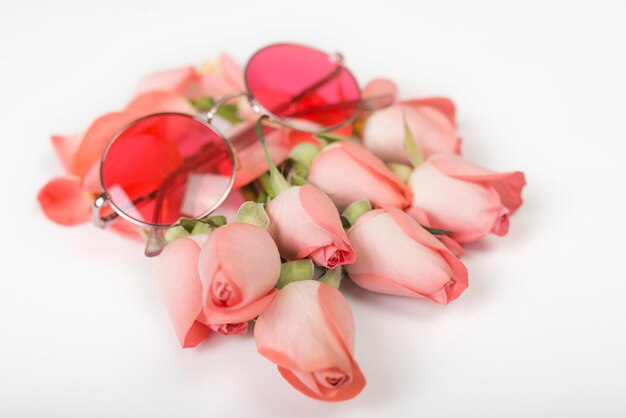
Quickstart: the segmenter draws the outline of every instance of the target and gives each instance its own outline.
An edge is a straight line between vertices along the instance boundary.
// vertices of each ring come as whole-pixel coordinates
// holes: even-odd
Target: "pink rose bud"
[[[281,193],[267,205],[267,212],[270,218],[269,231],[279,249],[282,256],[290,260],[309,258],[313,259],[317,264],[331,269],[337,266],[354,262],[355,256],[342,225],[339,213],[330,198],[324,193],[314,186],[308,184],[300,187],[292,187]]]
[[[365,387],[365,379],[353,356],[354,346],[354,320],[350,308],[342,294],[330,285],[312,280],[304,280],[287,284],[270,305],[259,317],[255,325],[254,333],[258,352],[277,365],[280,373],[293,387],[306,395],[316,399],[327,401],[340,401],[354,398]]]
[[[461,243],[476,241],[490,232],[500,236],[505,235],[509,228],[509,216],[522,204],[521,191],[525,184],[525,175],[521,172],[495,173],[472,164],[455,155],[441,154],[432,157],[415,169],[410,178],[409,182],[414,194],[412,206],[427,213],[429,221],[428,226],[453,232],[450,237]]]
[[[391,162],[408,164],[409,160],[404,148],[405,134],[405,122],[412,135],[413,139],[424,158],[440,152],[459,153],[460,139],[457,134],[454,118],[454,105],[448,99],[440,98],[431,98],[397,103],[392,106],[372,113],[366,120],[363,133],[363,141],[365,146],[385,162]]]
[[[209,236],[200,253],[198,267],[203,289],[202,299],[203,307],[201,318],[203,322],[211,324],[232,324],[251,320],[265,309],[277,292],[275,286],[280,274],[281,266],[280,256],[276,245],[266,230],[246,223],[237,222],[218,228]]]
[[[351,203],[358,200],[367,199],[374,205],[383,205],[404,208],[410,205],[412,193],[385,165],[382,161],[368,150],[356,143],[345,141],[326,146],[311,164],[308,179],[312,183],[327,194],[341,211]]]
[[[348,231],[348,235],[357,256],[356,262],[345,267],[351,279],[360,286],[366,289],[381,293],[414,297],[424,297],[441,304],[446,304],[457,298],[468,287],[468,274],[465,266],[447,247],[404,212],[395,208],[374,209],[362,215]]]

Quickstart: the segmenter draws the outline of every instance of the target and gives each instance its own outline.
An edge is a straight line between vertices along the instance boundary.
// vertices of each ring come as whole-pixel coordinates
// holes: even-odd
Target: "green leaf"
[[[190,99],[191,104],[196,108],[201,111],[203,111],[207,112],[215,105],[216,101],[211,97],[202,97],[200,98],[194,99]]]
[[[429,227],[422,225],[421,226],[429,232],[434,235],[448,235],[452,234],[452,231],[450,231],[439,229]]]
[[[180,226],[186,230],[187,232],[191,234],[195,226],[198,221],[190,219],[185,218],[181,218],[179,221]]]
[[[413,136],[407,124],[405,115],[403,115],[404,133],[404,148],[408,158],[414,168],[421,164],[423,161],[423,155],[421,151],[416,144]]]
[[[348,137],[341,135],[330,133],[317,133],[315,136],[320,139],[321,139],[330,143],[334,142],[343,141],[348,141],[349,139]]]
[[[227,220],[225,216],[221,215],[208,215],[198,220],[201,222],[207,224],[213,228],[217,228],[223,226],[227,224]]]
[[[221,117],[231,123],[237,123],[241,121],[241,119],[238,115],[238,106],[235,104],[228,103],[223,105],[217,110],[217,114]],[[191,104],[200,111],[207,112],[215,106],[216,102],[212,97],[203,97],[195,99],[190,99]]]

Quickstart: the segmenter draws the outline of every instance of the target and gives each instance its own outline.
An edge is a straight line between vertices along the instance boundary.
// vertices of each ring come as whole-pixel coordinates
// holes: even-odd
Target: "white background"
[[[625,416],[626,291],[624,170],[626,95],[626,1],[479,1],[318,1],[273,3],[269,1],[123,2],[50,1],[37,3],[0,0],[0,175],[2,233],[0,243],[0,416],[118,417],[380,417],[554,417]],[[345,53],[347,63],[362,81],[379,75],[398,80],[403,98],[445,94],[456,100],[465,156],[495,170],[524,170],[528,178],[524,206],[512,219],[510,234],[504,238],[491,237],[470,247],[464,259],[470,271],[470,287],[460,299],[445,307],[422,301],[370,294],[346,282],[343,288],[355,312],[357,331],[356,356],[369,382],[355,400],[332,405],[306,398],[283,381],[274,366],[256,353],[253,337],[215,337],[195,350],[180,350],[150,277],[153,260],[142,257],[142,247],[86,225],[67,229],[46,221],[36,203],[36,192],[50,177],[63,173],[49,145],[49,134],[81,131],[99,114],[122,107],[132,96],[137,80],[153,70],[200,62],[228,49],[241,64],[259,46],[282,40],[298,41]]]

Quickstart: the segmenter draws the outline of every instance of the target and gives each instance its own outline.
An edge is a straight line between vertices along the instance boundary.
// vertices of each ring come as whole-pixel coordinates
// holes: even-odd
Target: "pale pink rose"
[[[432,157],[414,170],[409,181],[414,193],[413,206],[426,212],[428,216],[428,226],[453,232],[450,237],[461,243],[471,242],[479,239],[490,232],[500,236],[505,235],[509,228],[509,216],[522,204],[521,191],[525,184],[525,175],[521,172],[495,173],[472,164],[455,155],[441,154]]]
[[[454,119],[454,105],[448,99],[440,98],[429,98],[425,99],[416,99],[397,103],[387,108],[372,112],[365,122],[363,133],[363,144],[385,162],[394,162],[408,164],[409,160],[405,151],[405,121],[417,146],[425,159],[438,152],[460,153],[460,139],[457,134]]]
[[[225,335],[241,335],[247,332],[249,320],[258,315],[271,301],[278,291],[274,287],[280,272],[280,256],[271,238],[265,230],[248,224],[234,223],[219,228],[210,235],[197,235],[178,239],[166,246],[156,261],[155,272],[156,283],[163,302],[168,312],[180,344],[184,348],[193,347],[201,343],[213,332]]]
[[[365,387],[365,379],[353,356],[354,348],[354,320],[350,308],[340,291],[322,282],[311,280],[291,282],[285,286],[271,304],[259,317],[255,325],[254,333],[258,352],[277,365],[280,373],[293,387],[306,395],[316,399],[327,401],[343,401],[354,397]]]
[[[288,260],[310,258],[320,265],[331,269],[337,266],[354,262],[355,257],[343,227],[338,211],[328,196],[314,186],[307,184],[300,187],[292,187],[281,193],[267,205],[267,212],[270,219],[269,231],[279,249],[281,255]]]
[[[362,215],[348,231],[348,235],[357,256],[355,263],[345,267],[351,279],[360,286],[366,289],[381,293],[414,297],[424,297],[441,304],[446,304],[454,300],[467,288],[468,282],[467,270],[461,261],[443,244],[408,215],[398,209],[389,207],[370,211]]]
[[[202,297],[203,307],[201,321],[210,324],[232,324],[251,320],[262,312],[269,304],[277,292],[275,286],[281,270],[281,259],[276,245],[266,230],[246,223],[233,223],[219,228],[210,234],[201,251],[198,267],[203,290]]]
[[[53,179],[42,188],[38,195],[38,200],[45,215],[54,222],[63,225],[75,225],[88,222],[91,218],[90,212],[93,201],[102,191],[99,179],[99,169],[102,153],[110,140],[119,130],[134,120],[147,114],[169,111],[187,113],[193,112],[193,107],[182,97],[172,93],[152,92],[137,96],[123,111],[108,113],[96,119],[84,133],[70,136],[54,135],[51,139],[53,147],[67,174]],[[112,230],[132,238],[140,238],[136,228],[124,220],[120,219],[112,225]]]
[[[412,197],[412,193],[385,165],[380,159],[359,144],[347,141],[341,141],[325,147],[312,163],[308,177],[309,181],[327,194],[341,211],[352,202],[363,199],[367,199],[374,205],[384,205],[402,208],[409,207]]]

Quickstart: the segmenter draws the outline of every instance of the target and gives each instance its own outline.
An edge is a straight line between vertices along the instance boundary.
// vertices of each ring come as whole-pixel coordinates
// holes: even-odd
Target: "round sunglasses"
[[[223,97],[202,117],[179,113],[158,113],[139,118],[122,129],[111,139],[102,156],[100,171],[101,184],[104,191],[95,201],[93,209],[93,221],[99,227],[104,228],[120,217],[137,225],[154,231],[175,226],[181,217],[197,219],[208,215],[221,205],[232,189],[237,168],[235,154],[257,141],[254,123],[227,139],[211,122],[222,105],[239,96],[246,96],[251,107],[260,116],[285,127],[304,132],[317,133],[336,129],[350,122],[363,110],[372,110],[390,105],[393,98],[385,96],[363,99],[356,79],[344,65],[341,54],[329,54],[314,48],[296,44],[282,43],[268,46],[259,50],[249,59],[244,72],[246,90]]]

